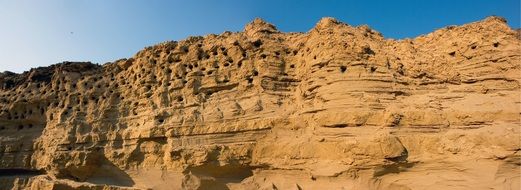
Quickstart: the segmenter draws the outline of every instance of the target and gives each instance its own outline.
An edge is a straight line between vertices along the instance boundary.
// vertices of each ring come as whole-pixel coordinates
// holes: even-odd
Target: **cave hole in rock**
[[[377,68],[378,67],[371,66],[370,68],[370,72],[375,72]]]
[[[251,84],[253,82],[253,78],[247,78],[248,83]]]
[[[494,44],[493,42],[493,46],[497,48],[499,46],[499,42],[495,42]]]
[[[294,69],[292,68],[295,68],[295,66],[296,65],[292,64],[291,63],[290,68]]]
[[[0,126],[0,130],[5,130],[6,129],[5,126]]]
[[[242,61],[240,61],[237,63],[237,67],[240,68],[242,65]]]
[[[230,64],[227,62],[223,64],[225,67],[228,67]]]
[[[472,45],[471,48],[472,50],[473,48],[473,50],[477,48],[477,46],[476,45]]]
[[[317,56],[315,56],[312,58],[316,60],[317,58]]]
[[[176,98],[178,102],[181,102],[185,99],[181,96],[179,96]]]
[[[255,70],[253,72],[253,76],[258,76],[259,72]]]
[[[265,59],[267,56],[268,55],[262,54],[260,55],[262,59]]]
[[[19,125],[17,128],[17,130],[21,130],[25,127],[23,125]]]

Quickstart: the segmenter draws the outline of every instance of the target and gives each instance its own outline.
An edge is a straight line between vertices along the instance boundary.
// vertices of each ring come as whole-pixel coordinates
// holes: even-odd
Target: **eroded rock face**
[[[417,38],[397,41],[388,39],[366,26],[353,27],[331,18],[324,18],[308,33],[281,33],[274,26],[259,19],[247,25],[243,32],[189,38],[180,42],[167,42],[145,48],[133,57],[100,66],[88,63],[64,63],[29,71],[22,74],[0,73],[0,189],[342,189],[520,189],[520,90],[521,42],[518,32],[511,29],[502,18],[490,17],[482,21],[461,26],[451,26]]]

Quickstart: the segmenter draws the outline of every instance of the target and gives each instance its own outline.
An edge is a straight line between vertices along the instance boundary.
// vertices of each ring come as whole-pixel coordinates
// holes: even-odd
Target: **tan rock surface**
[[[521,42],[518,31],[512,30],[502,18],[490,17],[485,20],[461,26],[451,26],[414,39],[396,40],[388,39],[366,26],[353,27],[328,17],[321,20],[307,33],[281,33],[274,26],[257,18],[241,32],[194,37],[178,42],[167,42],[145,48],[133,57],[102,65],[68,62],[17,74],[5,72],[0,75],[0,189],[300,189],[520,189],[521,158],[520,123]]]

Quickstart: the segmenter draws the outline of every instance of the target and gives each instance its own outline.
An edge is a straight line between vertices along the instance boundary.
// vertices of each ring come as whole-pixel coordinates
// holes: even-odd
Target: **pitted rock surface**
[[[481,21],[460,26],[450,26],[413,39],[398,40],[388,39],[367,26],[354,27],[331,18],[323,18],[307,33],[284,33],[259,18],[248,24],[242,32],[230,32],[161,43],[144,49],[131,58],[100,65],[89,63],[67,62],[31,70],[21,74],[6,72],[0,74],[0,189],[343,189],[520,189],[521,160],[520,123],[521,42],[519,32],[510,28],[502,18],[490,17]]]

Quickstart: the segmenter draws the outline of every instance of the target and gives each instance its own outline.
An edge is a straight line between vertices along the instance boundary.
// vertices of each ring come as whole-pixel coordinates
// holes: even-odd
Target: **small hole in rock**
[[[262,45],[262,41],[261,40],[257,40],[253,42],[253,45],[257,48],[258,48]]]
[[[499,42],[496,42],[492,45],[497,48],[499,46]]]
[[[345,66],[340,66],[340,70],[343,74],[347,69],[347,67]]]
[[[454,51],[452,52],[450,52],[449,55],[454,57],[456,52]]]

